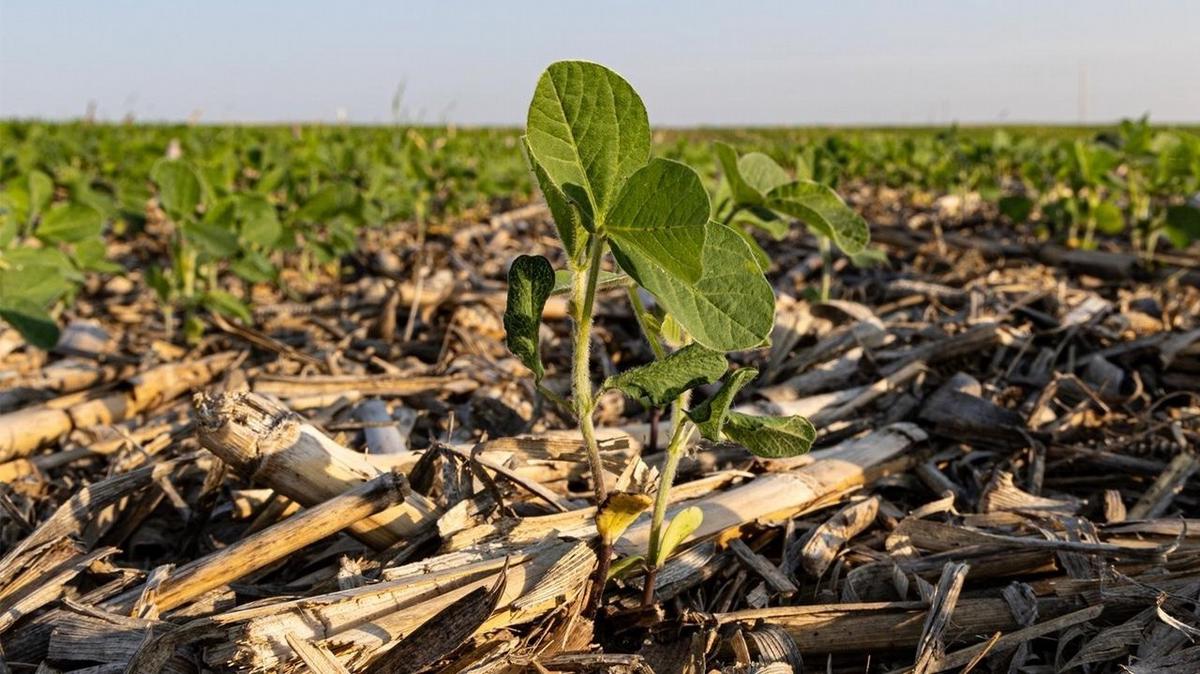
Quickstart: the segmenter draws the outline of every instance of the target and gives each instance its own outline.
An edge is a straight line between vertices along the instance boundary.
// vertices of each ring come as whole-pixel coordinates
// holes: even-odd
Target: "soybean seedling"
[[[593,418],[599,393],[615,388],[655,408],[677,401],[694,388],[716,382],[727,372],[725,353],[764,346],[773,324],[774,295],[751,248],[737,232],[711,218],[711,203],[698,174],[686,164],[650,156],[651,137],[646,108],[630,84],[605,66],[579,61],[553,63],[540,77],[529,109],[524,145],[529,163],[549,207],[565,254],[566,268],[556,273],[548,258],[522,254],[511,264],[505,324],[508,349],[532,371],[539,391],[573,413],[585,445],[598,512],[597,568],[588,608],[595,610],[608,573],[614,541],[648,504],[648,499],[608,493]],[[676,422],[656,498],[647,563],[652,572],[687,534],[670,539],[688,526],[663,527],[670,483],[693,428],[712,438],[727,436],[751,449],[785,456],[807,451],[813,438],[812,426],[799,416],[780,419],[745,416],[727,410],[735,392],[749,379],[750,369],[731,374],[717,394]],[[621,372],[595,387],[590,370],[590,341],[598,289],[603,285],[621,285],[647,291],[689,344],[646,365]],[[545,370],[540,357],[538,329],[546,300],[556,291],[569,293],[573,351],[569,401],[542,385]],[[619,271],[605,272],[602,267],[610,252]],[[698,510],[683,519],[698,523]],[[656,327],[646,337],[658,340]],[[639,306],[639,321],[647,318]]]
[[[740,215],[741,221],[763,229],[778,239],[786,233],[788,217],[801,220],[817,238],[822,260],[822,281],[820,295],[822,301],[828,301],[832,280],[832,244],[846,254],[853,257],[865,252],[871,234],[865,220],[846,205],[834,190],[819,182],[802,179],[792,180],[784,169],[767,154],[756,152],[739,157],[733,147],[717,142],[715,149],[728,188],[729,198],[717,208],[725,225],[735,224]],[[767,260],[764,252],[747,236],[751,244],[758,250],[760,260]]]

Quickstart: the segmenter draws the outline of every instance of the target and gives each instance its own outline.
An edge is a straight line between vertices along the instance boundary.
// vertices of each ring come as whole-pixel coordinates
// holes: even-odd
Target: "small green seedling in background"
[[[715,143],[715,150],[726,181],[729,197],[718,209],[724,224],[744,223],[764,230],[777,239],[782,239],[788,228],[787,218],[800,219],[817,238],[822,256],[822,281],[820,297],[824,301],[828,301],[832,280],[832,245],[851,257],[865,254],[871,233],[865,220],[846,205],[833,189],[821,183],[805,179],[792,180],[784,169],[766,154],[755,152],[739,157],[733,147],[723,143]],[[759,259],[765,263],[767,257],[747,234],[747,238],[756,251]]]
[[[538,388],[574,414],[586,446],[598,512],[598,565],[590,607],[595,608],[608,573],[614,540],[630,521],[631,501],[609,499],[593,419],[599,394],[616,389],[652,408],[675,403],[677,414],[655,504],[647,561],[649,589],[653,589],[653,574],[671,550],[698,526],[699,510],[663,531],[667,498],[677,464],[696,427],[709,438],[729,437],[757,453],[780,456],[807,452],[815,436],[811,424],[799,417],[777,419],[746,416],[727,410],[735,392],[751,375],[744,369],[729,376],[718,394],[685,414],[682,409],[690,390],[719,381],[729,369],[725,353],[765,346],[774,322],[774,294],[747,240],[728,226],[713,220],[709,197],[698,174],[684,163],[650,157],[651,137],[645,106],[630,84],[605,66],[579,61],[553,63],[540,77],[529,110],[524,143],[528,160],[549,207],[565,254],[566,269],[556,273],[545,257],[522,255],[511,265],[505,323],[509,350],[533,372]],[[595,388],[590,369],[590,343],[597,293],[602,284],[628,286],[636,315],[655,351],[656,361],[616,374]],[[567,400],[544,387],[538,331],[545,303],[557,286],[569,293],[573,335],[571,391]],[[636,294],[642,288],[654,298],[660,315],[647,313]],[[669,353],[663,343],[665,324],[684,345]],[[605,272],[602,267],[610,252],[619,272]]]
[[[163,158],[157,162],[150,173],[158,192],[158,203],[175,226],[170,244],[171,264],[166,268],[152,268],[147,280],[161,298],[164,319],[169,329],[173,326],[175,308],[184,311],[184,333],[189,342],[198,339],[205,328],[195,312],[202,308],[238,318],[247,322],[252,320],[249,310],[239,299],[219,287],[217,272],[220,261],[234,258],[242,247],[237,230],[225,221],[239,218],[244,223],[254,223],[259,227],[264,218],[274,218],[274,209],[267,203],[265,213],[251,201],[226,202],[200,213],[201,206],[212,202],[211,190],[199,172],[187,160]],[[241,231],[248,231],[246,224]]]

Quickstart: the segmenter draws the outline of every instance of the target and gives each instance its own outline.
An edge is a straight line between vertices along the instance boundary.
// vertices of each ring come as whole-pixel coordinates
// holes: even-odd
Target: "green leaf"
[[[746,181],[742,176],[736,151],[732,146],[721,142],[715,142],[714,148],[734,202],[739,205],[762,205],[765,200],[763,195]]]
[[[79,269],[104,273],[116,273],[124,270],[120,265],[106,259],[107,248],[103,239],[99,238],[84,240],[75,244],[72,256]]]
[[[761,271],[754,255],[741,236],[726,226],[710,221],[705,240],[701,278],[694,283],[688,283],[651,265],[636,265],[626,259],[614,248],[618,262],[642,286],[651,292],[660,304],[697,342],[714,350],[725,352],[755,348],[766,343],[774,322],[774,292]]]
[[[197,247],[201,251],[214,258],[226,258],[234,256],[240,250],[236,234],[232,231],[219,225],[205,222],[189,222],[185,221],[182,230],[187,240]]]
[[[1031,214],[1035,203],[1028,197],[1021,195],[1008,195],[1000,199],[998,203],[998,207],[1001,214],[1016,224],[1020,224],[1026,222]]]
[[[739,211],[734,218],[734,223],[742,227],[750,226],[764,231],[777,241],[782,240],[787,234],[790,228],[790,222],[778,216],[764,207],[750,207]]]
[[[759,245],[757,241],[751,233],[743,228],[735,227],[729,228],[739,235],[745,242],[751,251],[760,270],[765,273],[770,269],[771,261],[769,254]]]
[[[201,299],[201,304],[210,310],[226,316],[236,318],[248,324],[253,323],[253,317],[248,307],[235,296],[227,292],[219,290],[208,290]]]
[[[632,266],[640,268],[648,265],[686,282],[696,282],[701,276],[703,250],[710,210],[708,195],[695,171],[682,163],[663,159],[654,159],[630,176],[610,212],[605,230],[610,235],[613,248]],[[622,263],[623,268],[636,279],[640,272]]]
[[[243,251],[243,256],[230,265],[230,270],[243,279],[252,283],[263,283],[275,280],[278,272],[274,265],[266,257],[259,253],[252,251]]]
[[[791,180],[786,171],[768,155],[758,152],[752,152],[739,158],[737,164],[738,170],[745,183],[760,195],[765,195],[775,188],[787,183]]]
[[[646,110],[640,98],[627,81],[603,66],[585,61],[560,61],[549,66],[539,79],[528,111],[527,122],[528,147],[550,181],[581,207],[589,210],[597,224],[604,222],[607,211],[625,180],[649,159],[651,140]]]
[[[1116,235],[1124,231],[1125,227],[1125,221],[1124,216],[1119,207],[1109,202],[1102,202],[1097,207],[1094,214],[1097,229],[1105,234]]]
[[[297,218],[302,222],[322,223],[340,215],[347,215],[356,216],[361,206],[357,189],[352,184],[345,182],[337,182],[322,187],[307,200],[297,213]]]
[[[644,563],[644,557],[641,555],[630,555],[613,562],[608,573],[608,579],[610,580],[623,577],[629,573],[634,569]]]
[[[39,307],[36,303],[25,300],[16,299],[0,303],[0,318],[16,329],[29,344],[44,350],[49,350],[57,344],[60,332],[54,320],[45,309]]]
[[[599,290],[618,287],[628,287],[634,283],[628,275],[620,272],[612,272],[601,270],[597,278],[597,286]],[[555,277],[552,295],[558,295],[569,294],[572,289],[573,279],[573,273],[567,270],[555,270]]]
[[[806,418],[799,416],[780,417],[768,416],[756,416],[730,411],[723,428],[724,435],[734,442],[741,445],[757,456],[768,458],[786,458],[806,453],[810,450],[816,434],[814,427]]]
[[[714,442],[721,440],[721,432],[735,396],[743,387],[758,375],[758,370],[749,367],[739,369],[729,375],[723,383],[721,388],[711,397],[687,412],[688,416],[696,425],[704,438]]]
[[[54,188],[53,180],[45,172],[34,170],[29,173],[29,218],[35,217],[44,211],[48,206],[53,196]]]
[[[682,510],[674,516],[663,531],[653,563],[655,567],[661,567],[667,560],[677,547],[696,531],[703,522],[703,512],[698,507],[692,506]]]
[[[35,233],[38,238],[48,242],[75,243],[86,239],[99,237],[103,229],[103,217],[100,212],[90,206],[74,203],[56,205],[47,211],[37,228]]]
[[[544,368],[540,359],[539,332],[543,309],[554,287],[554,271],[548,260],[541,256],[521,255],[515,259],[509,270],[507,304],[503,320],[506,332],[506,343],[509,350],[534,373],[535,380],[540,382],[544,375]]]
[[[728,366],[723,354],[698,344],[692,344],[670,354],[666,358],[624,371],[608,378],[602,386],[603,390],[619,389],[624,393],[650,407],[662,407],[671,403],[683,392],[718,380],[725,372]]]
[[[1191,241],[1200,240],[1200,208],[1188,205],[1178,205],[1167,208],[1166,221],[1168,227],[1185,236]]]
[[[861,251],[849,256],[851,262],[856,268],[865,269],[881,267],[888,267],[890,261],[885,251],[880,248],[868,246]]]
[[[860,251],[869,243],[870,233],[866,221],[844,203],[832,189],[819,183],[808,181],[796,181],[773,189],[767,196],[767,207],[803,221],[816,233],[831,239],[845,254],[852,255]]]
[[[282,228],[274,206],[264,198],[260,196],[245,196],[239,200],[237,207],[240,221],[240,234],[245,241],[267,247],[273,246],[279,239],[282,232]]]
[[[581,212],[577,206],[569,200],[548,176],[541,164],[537,162],[529,146],[528,138],[523,136],[522,141],[527,160],[545,199],[569,262],[572,268],[577,269],[585,266],[587,233]]]
[[[185,160],[173,160],[164,158],[157,161],[152,168],[150,175],[158,189],[160,202],[164,210],[176,221],[193,216],[206,191],[202,179],[194,168]]]
[[[59,250],[26,248],[6,251],[3,258],[3,266],[0,270],[0,304],[13,305],[18,302],[26,302],[43,309],[48,307],[71,290],[71,281],[80,280],[69,260]]]

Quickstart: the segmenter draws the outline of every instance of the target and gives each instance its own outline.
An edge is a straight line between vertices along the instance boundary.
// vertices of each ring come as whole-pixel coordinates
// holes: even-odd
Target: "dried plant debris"
[[[743,224],[770,261],[762,278],[775,291],[775,317],[732,350],[677,349],[670,379],[645,334],[647,326],[666,344],[685,333],[716,339],[694,315],[682,330],[604,258],[597,271],[589,360],[583,363],[595,436],[584,437],[569,397],[574,367],[573,307],[549,267],[527,268],[529,320],[505,316],[510,263],[520,255],[541,256],[556,268],[589,269],[557,240],[589,231],[557,228],[552,216],[586,216],[572,202],[516,203],[417,235],[415,222],[365,233],[341,269],[318,265],[288,286],[249,284],[250,315],[211,319],[191,340],[159,319],[153,289],[141,274],[81,286],[57,350],[39,352],[11,333],[0,338],[0,672],[784,672],[1183,672],[1200,670],[1200,299],[1194,250],[1152,263],[1109,242],[1093,251],[1041,246],[1024,229],[967,200],[957,211],[902,191],[849,182],[843,193],[890,264],[854,266],[862,233],[857,220],[778,228],[778,240],[747,219],[718,231],[740,245]],[[722,177],[774,224],[792,223],[803,199],[829,197],[779,177],[757,154],[730,150]],[[647,288],[660,249],[623,231],[614,235]],[[587,177],[613,218],[622,206],[608,173]],[[660,282],[673,288],[703,272],[683,264]],[[685,416],[662,409],[691,388]],[[519,323],[522,341],[510,353],[504,330]],[[559,146],[541,137],[533,146],[540,158]],[[803,440],[809,454],[772,451]],[[700,231],[708,206],[694,209]],[[574,177],[549,176],[574,190]]]

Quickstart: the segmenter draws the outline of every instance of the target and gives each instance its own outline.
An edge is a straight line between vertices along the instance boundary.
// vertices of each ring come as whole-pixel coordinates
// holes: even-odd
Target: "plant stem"
[[[585,444],[593,480],[594,493],[597,506],[601,505],[607,496],[602,464],[592,416],[594,411],[593,393],[590,372],[590,342],[594,305],[602,255],[604,250],[604,240],[594,236],[590,241],[589,264],[585,270],[576,271],[573,285],[574,345],[572,379],[573,399],[580,428]]]
[[[652,517],[643,594],[643,606],[649,606],[653,601],[654,588],[658,569],[656,559],[659,554],[663,526],[671,488],[687,440],[691,434],[681,412],[677,416],[681,418],[674,425],[671,439],[666,450],[666,458],[660,476],[658,491],[656,495]],[[682,410],[683,405],[677,401],[675,409]]]
[[[833,261],[831,240],[827,237],[819,235],[818,240],[822,264],[822,270],[820,298],[822,302],[828,302],[830,298],[832,279],[832,267]]]
[[[730,225],[735,216],[743,209],[743,205],[735,205],[725,217],[722,221],[722,224],[726,225]]]
[[[627,291],[630,302],[633,308],[635,317],[639,326],[649,345],[656,359],[661,360],[665,358],[666,354],[662,345],[658,340],[656,332],[652,332],[645,320],[646,310],[636,287],[628,287]]]

